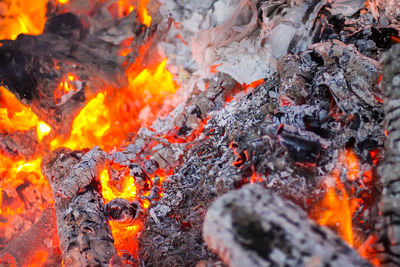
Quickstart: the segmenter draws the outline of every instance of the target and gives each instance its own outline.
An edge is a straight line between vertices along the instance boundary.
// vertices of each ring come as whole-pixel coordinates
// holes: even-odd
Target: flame
[[[69,0],[57,0],[57,4],[58,3],[61,5],[63,5],[69,2]]]
[[[36,115],[27,107],[20,103],[16,97],[6,89],[0,85],[0,132],[4,133],[9,132],[14,132],[18,130],[22,131],[31,129],[37,125],[39,121]]]
[[[104,197],[106,203],[116,198],[122,198],[127,200],[130,201],[134,200],[136,196],[136,190],[134,178],[128,174],[126,174],[122,181],[120,185],[121,188],[119,189],[114,186],[113,187],[110,183],[110,179],[109,174],[107,169],[105,169],[101,172],[100,177],[100,182],[102,187],[102,191],[103,199]]]
[[[316,217],[316,221],[321,225],[327,226],[335,230],[342,239],[346,241],[350,246],[354,247],[356,238],[354,237],[352,222],[353,214],[358,205],[359,200],[350,198],[345,188],[340,179],[340,175],[343,169],[347,171],[347,177],[349,181],[354,181],[359,178],[359,165],[357,157],[355,153],[348,148],[339,158],[338,166],[333,170],[332,177],[335,182],[327,185],[327,191],[324,198],[314,209],[312,215]],[[331,181],[327,180],[328,184]]]
[[[124,177],[119,182],[117,186],[110,181],[110,177],[108,169],[104,169],[100,174],[100,182],[102,190],[102,194],[106,203],[116,198],[123,198],[131,202],[135,200],[141,203],[144,210],[148,209],[150,202],[145,199],[139,199],[137,195],[137,191],[134,178],[129,173],[129,169],[126,168]],[[123,223],[112,221],[110,221],[110,225],[113,236],[115,240],[114,244],[117,250],[126,250],[135,255],[137,254],[138,244],[136,239],[137,235],[144,225],[140,220],[135,220],[132,225],[127,225]],[[163,182],[164,177],[160,175],[160,182]],[[149,192],[145,192],[143,196],[149,195]],[[154,180],[154,177],[150,179]]]
[[[1,16],[0,25],[0,39],[16,39],[18,35],[22,33],[27,34],[31,34],[36,35],[42,33],[45,24],[46,18],[46,13],[47,9],[46,7],[48,0],[5,0],[0,3],[0,12]]]
[[[148,27],[150,27],[152,19],[152,18],[149,14],[147,7],[149,0],[118,0],[117,3],[117,9],[118,17],[121,18],[129,14],[136,9],[137,11],[138,16],[141,23]]]
[[[348,181],[352,183],[356,182],[361,187],[366,186],[367,183],[371,183],[373,179],[371,169],[360,173],[360,165],[356,154],[351,149],[347,149],[340,154],[337,167],[333,171],[330,177],[326,178],[327,191],[322,201],[315,206],[311,211],[310,215],[318,224],[327,226],[336,231],[343,240],[352,247],[358,248],[360,255],[376,266],[380,263],[374,255],[375,251],[370,247],[375,241],[369,238],[361,245],[362,238],[353,231],[353,215],[360,206],[360,204],[364,202],[364,198],[358,198],[353,195],[349,197],[349,193],[353,194],[355,190],[352,186],[350,190],[345,187],[340,178],[342,173],[346,172]],[[376,163],[375,158],[379,159],[377,149],[370,152],[373,162]]]
[[[151,25],[152,17],[148,14],[147,7],[149,0],[140,0],[138,5],[138,9],[139,17],[142,23],[148,27]]]
[[[37,132],[38,139],[39,143],[43,138],[45,136],[49,134],[51,130],[51,127],[49,125],[42,121],[39,121],[36,128]]]
[[[73,122],[71,134],[67,140],[62,140],[60,136],[51,142],[51,148],[66,147],[75,150],[90,148],[97,145],[106,150],[120,145],[125,139],[127,135],[134,132],[143,126],[149,126],[155,119],[159,110],[162,106],[164,100],[175,92],[177,87],[170,72],[166,68],[166,58],[154,69],[145,69],[135,76],[136,69],[132,68],[128,68],[127,75],[129,83],[127,87],[116,90],[112,88],[108,88],[104,91],[99,93],[91,100],[86,105],[80,112]]]
[[[320,225],[328,226],[336,230],[339,235],[351,246],[354,247],[354,240],[352,226],[352,210],[350,206],[350,200],[342,184],[338,184],[338,194],[334,187],[328,187],[327,192],[325,196],[320,205],[323,207],[322,212],[322,218],[317,221]]]
[[[59,85],[53,92],[55,103],[57,103],[61,101],[63,96],[66,95],[71,92],[75,92],[78,90],[77,87],[76,81],[78,81],[78,79],[75,75],[71,73],[67,73],[63,78]]]

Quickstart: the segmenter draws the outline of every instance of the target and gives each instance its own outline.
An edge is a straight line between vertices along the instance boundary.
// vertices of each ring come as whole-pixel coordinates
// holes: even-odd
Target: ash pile
[[[384,54],[395,62],[399,39],[399,5],[393,1],[297,1],[207,1],[197,4],[175,1],[163,1],[160,12],[179,23],[179,34],[191,43],[191,47],[175,38],[176,31],[160,45],[190,75],[189,84],[201,77],[209,88],[192,97],[184,108],[180,107],[166,120],[153,124],[155,130],[162,131],[163,122],[174,120],[179,129],[176,134],[183,140],[199,127],[195,120],[205,123],[204,130],[194,141],[180,146],[186,147],[173,174],[164,185],[163,197],[150,208],[144,231],[140,236],[141,260],[146,266],[159,264],[187,266],[220,266],[223,262],[231,266],[297,266],[330,264],[336,266],[367,266],[378,263],[389,266],[399,265],[396,249],[396,204],[395,196],[383,204],[391,207],[379,214],[379,200],[395,188],[387,189],[389,181],[382,183],[377,166],[383,162],[384,152],[385,91],[387,86],[381,84],[382,77],[392,81],[397,74],[384,72],[385,64],[396,64],[380,62]],[[336,200],[341,208],[335,212],[344,213],[346,204],[339,199],[358,203],[352,210],[349,221],[353,232],[351,240],[344,238],[339,226],[343,221],[333,223],[321,222],[321,207],[332,190],[340,197]],[[308,219],[306,215],[340,234],[342,239],[338,241]],[[352,252],[343,246],[343,239],[353,246]],[[358,163],[352,167],[349,158],[355,159]],[[364,257],[354,254],[355,247]],[[186,60],[191,53],[195,61]],[[318,242],[320,238],[332,244]],[[184,110],[184,124],[180,109]],[[390,181],[399,180],[392,175]],[[218,257],[209,252],[210,248]]]
[[[324,0],[318,1],[207,0],[203,1],[153,0],[147,5],[153,19],[149,27],[141,23],[135,11],[117,19],[109,14],[115,1],[82,7],[82,1],[73,1],[66,14],[57,5],[48,7],[56,15],[49,17],[43,34],[36,36],[21,35],[15,41],[1,40],[0,55],[4,63],[0,70],[1,83],[54,129],[41,143],[33,133],[0,134],[2,154],[29,158],[42,153],[41,169],[53,192],[54,207],[37,214],[31,229],[1,247],[0,263],[10,257],[19,265],[27,264],[22,255],[31,253],[30,248],[55,250],[52,258],[46,261],[47,267],[61,263],[73,266],[316,266],[326,265],[339,266],[399,266],[400,231],[398,201],[398,106],[400,42],[400,4],[395,0],[369,1]],[[118,145],[95,144],[84,148],[52,148],[55,138],[68,136],[79,111],[105,86],[117,87],[114,95],[123,94],[123,85],[131,81],[121,74],[135,61],[145,65],[154,59],[156,51],[168,58],[168,68],[181,86],[173,98],[164,101],[164,105],[174,109],[154,109],[158,117],[150,126],[135,124]],[[59,96],[52,90],[59,82],[63,72],[79,72],[79,88],[72,93]],[[136,190],[134,200],[104,191],[110,183],[118,189],[133,184]],[[47,242],[35,242],[32,236],[38,232],[42,241],[55,236],[54,221],[57,225],[59,248]],[[128,38],[129,58],[120,56],[121,43]],[[122,242],[116,234],[120,229],[132,229]],[[137,251],[119,249],[130,243],[137,243]],[[142,110],[133,116],[135,120],[141,119]],[[146,106],[151,110],[160,103]]]

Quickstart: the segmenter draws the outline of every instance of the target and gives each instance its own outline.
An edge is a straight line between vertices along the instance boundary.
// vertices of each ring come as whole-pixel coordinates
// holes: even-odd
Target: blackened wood
[[[308,218],[306,213],[297,206],[256,184],[248,184],[238,190],[230,192],[218,198],[208,209],[203,226],[203,236],[208,246],[221,257],[223,261],[232,267],[237,266],[361,266],[371,266],[368,262],[360,257],[358,253],[347,245],[336,235],[327,228],[319,226]]]
[[[49,251],[49,245],[53,246],[50,241],[56,233],[55,228],[55,214],[53,208],[47,208],[42,214],[37,223],[33,225],[30,229],[23,233],[18,236],[7,244],[4,249],[0,253],[0,258],[4,257],[7,254],[12,257],[12,258],[18,266],[21,266],[28,263],[32,256],[37,252],[41,250]],[[9,261],[11,259],[8,257]],[[1,266],[1,259],[0,264]]]
[[[97,146],[83,156],[78,152],[74,152],[64,149],[57,150],[43,160],[42,167],[42,171],[49,181],[52,189],[55,200],[55,207],[57,219],[57,227],[62,255],[64,266],[107,266],[112,257],[116,254],[114,243],[109,224],[104,211],[103,199],[99,191],[97,183],[98,174],[105,162],[106,157],[106,153],[101,150]]]
[[[381,205],[380,205],[383,218],[379,227],[380,234],[378,250],[378,255],[381,259],[382,266],[400,266],[400,119],[400,44],[392,47],[382,58],[383,68],[382,85],[385,95],[384,105],[385,113],[385,126],[387,133],[385,144],[384,160],[379,168],[379,172],[383,186]]]

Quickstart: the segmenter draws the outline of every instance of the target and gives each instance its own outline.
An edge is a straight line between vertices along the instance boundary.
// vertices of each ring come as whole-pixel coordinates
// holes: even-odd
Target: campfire
[[[400,148],[399,102],[400,84],[400,2],[393,0],[322,0],[318,1],[250,0],[216,0],[194,1],[159,0],[4,0],[0,7],[0,266],[329,266],[400,266],[400,202],[399,198]]]

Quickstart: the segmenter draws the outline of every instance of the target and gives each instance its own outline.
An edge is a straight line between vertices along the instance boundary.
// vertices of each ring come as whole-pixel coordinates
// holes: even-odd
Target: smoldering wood
[[[31,129],[27,131],[18,131],[11,133],[4,133],[0,134],[0,148],[1,154],[11,158],[15,158],[22,157],[26,159],[32,159],[40,153],[40,146],[38,142],[37,137],[36,129]],[[25,145],[29,143],[29,146]]]
[[[18,266],[22,266],[28,263],[32,256],[37,252],[42,250],[47,251],[53,246],[56,245],[51,242],[56,234],[55,222],[55,213],[53,208],[46,208],[43,212],[37,223],[33,225],[30,229],[14,238],[12,241],[8,242],[2,251],[0,251],[0,266],[4,255],[9,254]]]
[[[382,61],[383,67],[382,86],[385,92],[385,128],[387,132],[385,143],[384,160],[378,170],[380,174],[383,187],[381,202],[381,212],[383,217],[379,226],[379,232],[378,255],[381,259],[382,266],[400,266],[400,124],[399,120],[400,116],[400,44],[397,44],[384,54]]]
[[[211,205],[206,214],[203,226],[203,236],[208,246],[220,256],[225,263],[232,267],[239,266],[322,266],[326,265],[333,266],[372,266],[342,240],[332,232],[310,220],[305,212],[292,203],[265,189],[261,185],[249,184],[238,190],[230,192],[220,197]]]
[[[77,195],[80,190],[88,186],[97,178],[98,178],[100,169],[104,166],[108,155],[97,146],[96,146],[85,154],[80,160],[80,162],[72,166],[71,170],[68,176],[57,186],[58,188],[56,192],[57,196],[65,199],[72,198]]]
[[[134,221],[136,218],[139,212],[139,207],[140,209],[139,203],[134,202],[130,203],[127,199],[117,198],[112,200],[106,204],[104,209],[108,219],[126,223],[128,224]]]
[[[53,152],[44,159],[42,165],[42,171],[49,181],[55,201],[55,208],[57,219],[57,227],[64,264],[70,266],[108,266],[109,261],[116,253],[114,242],[106,215],[104,211],[104,205],[103,201],[96,178],[99,170],[104,164],[105,152],[101,151],[97,146],[83,156],[80,152],[73,152],[66,149],[60,149]]]

